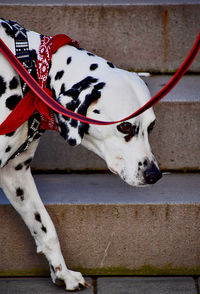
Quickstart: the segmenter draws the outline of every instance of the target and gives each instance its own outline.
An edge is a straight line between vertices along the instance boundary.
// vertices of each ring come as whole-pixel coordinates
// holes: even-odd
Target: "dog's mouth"
[[[130,176],[126,175],[125,171],[123,170],[120,172],[117,171],[111,167],[109,167],[109,170],[113,173],[117,175],[125,182],[130,185],[134,187],[149,187],[151,186],[161,179],[162,175],[162,174],[158,168],[154,165],[152,166],[154,167],[149,168],[142,172],[141,171],[137,173],[137,175],[135,179],[132,177],[128,177]]]
[[[108,167],[111,172],[117,175],[119,175],[119,173],[117,171],[110,167]]]

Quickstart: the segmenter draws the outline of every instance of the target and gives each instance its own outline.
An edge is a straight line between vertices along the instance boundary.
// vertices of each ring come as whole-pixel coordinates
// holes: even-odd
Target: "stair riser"
[[[73,268],[80,269],[86,274],[120,274],[124,275],[131,274],[150,275],[169,274],[186,275],[199,274],[200,238],[199,230],[200,204],[154,205],[110,205],[47,205],[47,208],[52,218],[57,229],[64,255],[68,265]],[[0,206],[0,216],[3,225],[0,232],[0,258],[1,262],[0,267],[0,275],[36,275],[48,273],[48,267],[43,257],[39,256],[34,253],[35,247],[27,229],[13,209],[7,206]]]
[[[1,14],[2,18],[16,20],[26,27],[41,33],[53,35],[57,33],[67,33],[74,39],[79,40],[81,46],[93,52],[110,60],[120,67],[139,71],[162,72],[172,72],[176,70],[187,55],[197,36],[200,25],[200,4],[194,5],[140,5],[102,6],[89,6],[85,5],[75,6],[71,5],[65,6],[50,6],[41,4],[40,6],[26,6],[20,5],[0,6]],[[200,55],[194,62],[190,70],[199,72]]]

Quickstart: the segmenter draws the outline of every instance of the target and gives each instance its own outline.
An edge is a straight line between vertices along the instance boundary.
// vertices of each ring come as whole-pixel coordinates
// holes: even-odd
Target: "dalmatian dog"
[[[69,45],[64,45],[53,54],[48,74],[47,86],[53,93],[53,98],[65,107],[69,109],[94,119],[106,121],[115,121],[123,118],[131,114],[150,99],[150,93],[146,85],[137,74],[116,68],[112,63],[85,50]],[[61,250],[55,228],[41,200],[31,174],[30,164],[38,144],[41,133],[37,133],[29,145],[15,156],[13,156],[26,140],[29,129],[28,120],[13,132],[0,136],[0,180],[1,186],[10,202],[23,219],[35,241],[38,253],[43,253],[47,258],[50,268],[51,277],[54,283],[60,280],[64,281],[67,290],[71,291],[83,288],[87,285],[81,273],[72,271],[66,266]],[[94,125],[88,125],[55,113],[57,126],[60,133],[69,145],[76,146],[81,144],[104,159],[110,171],[120,176],[120,178],[130,185],[135,186],[142,186],[154,184],[162,177],[148,141],[148,134],[152,131],[155,121],[154,111],[150,109],[137,117],[121,123],[106,126]],[[3,122],[23,97],[22,89],[19,76],[4,57],[0,53],[0,124]],[[15,44],[13,31],[10,22],[0,19],[0,37],[15,55]],[[35,32],[26,30],[30,50],[33,61],[36,61],[41,39],[41,35]]]

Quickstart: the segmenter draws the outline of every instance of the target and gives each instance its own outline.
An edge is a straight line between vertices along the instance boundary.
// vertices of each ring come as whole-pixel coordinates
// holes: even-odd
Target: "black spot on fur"
[[[67,65],[69,65],[71,63],[72,59],[72,57],[68,57],[67,60]]]
[[[99,90],[103,89],[106,84],[103,82],[101,82],[97,84],[93,87],[97,90]]]
[[[77,89],[72,88],[64,92],[64,95],[67,96],[68,96],[74,99],[75,101],[77,99],[80,93],[81,92]]]
[[[87,52],[87,55],[90,56],[95,56],[93,53],[89,52]]]
[[[108,66],[112,68],[115,68],[114,64],[108,61],[107,62]]]
[[[47,233],[47,230],[45,226],[43,224],[41,228],[43,232]]]
[[[19,196],[22,202],[24,199],[24,193],[23,189],[19,188],[17,188],[16,191],[16,195],[18,198]]]
[[[64,95],[67,96],[71,97],[74,99],[72,100],[77,100],[79,95],[81,92],[82,91],[90,87],[92,83],[96,83],[97,81],[97,79],[89,76],[79,82],[73,85],[72,88],[64,92]],[[72,101],[66,105],[66,108],[73,111],[79,106],[80,102],[75,103]]]
[[[19,95],[14,95],[10,96],[9,98],[7,98],[6,102],[6,106],[9,110],[13,110],[17,105],[20,101],[22,97]]]
[[[94,113],[100,114],[100,110],[94,109],[96,110],[93,110]]]
[[[14,78],[10,81],[9,86],[10,90],[16,89],[18,87],[19,83],[17,78],[16,77],[12,77]]]
[[[6,83],[3,78],[3,77],[0,76],[0,97],[5,93],[6,89]]]
[[[0,167],[2,163],[2,160],[0,160]]]
[[[94,88],[91,93],[86,95],[84,103],[79,107],[78,112],[78,113],[86,116],[87,110],[89,106],[93,102],[100,98],[101,94],[102,93]],[[89,130],[89,125],[84,123],[82,123],[79,125],[78,132],[82,139],[85,133],[87,134]]]
[[[94,88],[91,93],[86,95],[84,103],[79,107],[78,112],[79,114],[86,115],[87,111],[88,108],[91,103],[99,99],[101,95],[101,92],[97,90]]]
[[[16,171],[17,169],[17,171],[22,169],[23,167],[23,165],[22,164],[18,164],[15,168]]]
[[[26,165],[26,171],[30,166],[30,164],[32,160],[32,157],[28,159],[24,162],[25,167]],[[35,139],[35,138],[34,137],[34,139]]]
[[[6,153],[10,151],[12,149],[10,148],[12,147],[8,146],[5,151]]]
[[[41,217],[39,213],[35,213],[35,220],[39,222],[41,222]]]
[[[81,123],[78,128],[78,132],[81,138],[83,138],[84,134],[88,134],[89,132],[89,126],[90,128],[89,124],[83,123]]]
[[[92,71],[96,70],[98,68],[98,64],[91,64],[90,69]]]
[[[76,139],[74,139],[70,138],[69,140],[68,138],[68,142],[71,146],[75,146],[77,143]]]
[[[57,80],[61,79],[64,73],[63,69],[62,71],[57,72],[55,78],[55,80]]]
[[[81,81],[74,85],[73,86],[72,88],[79,89],[81,91],[82,91],[89,88],[90,87],[92,83],[96,83],[98,81],[97,79],[90,76],[87,77]]]
[[[11,132],[7,134],[5,135],[9,137],[10,137],[14,135],[15,133],[15,131],[14,131],[12,132]]]
[[[63,83],[61,87],[60,94],[63,94],[65,91],[65,84]]]
[[[21,196],[24,195],[24,191],[20,188],[17,188],[16,190],[16,194],[17,196]]]
[[[75,100],[73,100],[70,102],[66,104],[66,108],[71,111],[75,111],[75,109],[79,106],[80,102],[78,98],[75,102]]]
[[[73,119],[72,119],[70,123],[71,126],[75,128],[78,126],[78,121]]]
[[[68,138],[69,128],[68,127],[64,122],[60,121],[59,123],[60,129],[60,134],[66,141]]]
[[[3,22],[2,25],[2,26],[5,30],[6,34],[11,37],[14,38],[14,33],[12,29],[8,24]]]
[[[25,161],[24,164],[26,165],[30,165],[31,161],[32,161],[32,157],[31,157]]]

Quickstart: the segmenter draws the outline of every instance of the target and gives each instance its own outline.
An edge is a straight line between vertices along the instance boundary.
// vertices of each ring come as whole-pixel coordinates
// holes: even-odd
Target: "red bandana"
[[[7,118],[0,126],[0,135],[11,133],[21,126],[36,110],[40,113],[41,117],[41,128],[44,129],[58,130],[56,124],[54,117],[53,111],[43,102],[38,98],[34,92],[30,90],[23,98],[14,109]],[[67,36],[63,34],[59,34],[53,37],[43,36],[40,46],[37,63],[37,68],[38,80],[41,87],[43,87],[46,92],[52,96],[52,92],[46,87],[46,82],[48,74],[49,66],[50,61],[52,56],[58,49],[64,45],[69,44],[74,46],[79,47],[78,43]]]
[[[51,58],[50,54],[52,46],[52,37],[46,36],[44,36],[41,41],[41,42],[38,54],[37,65],[37,74],[39,83],[42,88],[46,89],[46,84],[49,68],[49,66]],[[45,112],[47,113],[41,112],[40,111],[41,123],[41,128],[44,129],[57,130],[57,127],[55,121],[53,112],[48,109],[48,106]],[[52,92],[50,95],[52,96]],[[38,98],[37,101],[38,103]]]

